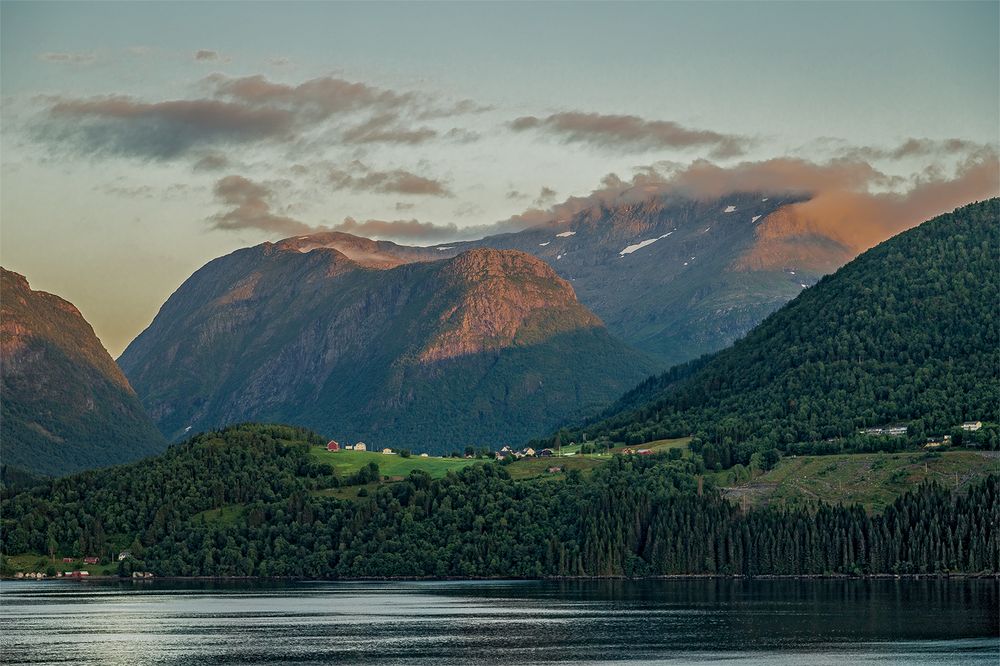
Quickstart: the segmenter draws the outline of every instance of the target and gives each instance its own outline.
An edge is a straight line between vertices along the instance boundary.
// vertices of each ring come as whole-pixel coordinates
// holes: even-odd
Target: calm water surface
[[[0,583],[0,661],[5,664],[250,664],[378,663],[397,664],[690,663],[813,664],[1000,664],[1000,598],[997,581],[700,581],[287,583],[182,584],[169,582],[123,583],[53,581]]]

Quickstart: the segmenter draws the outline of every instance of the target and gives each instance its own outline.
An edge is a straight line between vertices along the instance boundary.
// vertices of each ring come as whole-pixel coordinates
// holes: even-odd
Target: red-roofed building
[[[330,451],[335,452],[340,450],[340,446],[338,442],[332,440],[327,443],[327,450]]]
[[[99,557],[89,556],[84,558],[84,563],[89,564],[98,564],[99,562]]]

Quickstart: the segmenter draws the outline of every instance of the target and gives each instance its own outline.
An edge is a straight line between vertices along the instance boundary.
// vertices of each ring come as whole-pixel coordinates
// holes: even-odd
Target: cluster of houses
[[[548,448],[542,449],[537,451],[529,446],[516,451],[509,446],[505,446],[494,454],[496,460],[502,460],[512,456],[515,459],[530,458],[535,457],[542,458],[554,456],[554,452]]]
[[[859,434],[871,436],[890,436],[897,437],[906,435],[908,431],[908,427],[903,425],[892,425],[888,426],[883,426],[866,428],[859,430]],[[947,434],[928,438],[924,448],[937,448],[943,446],[947,446],[951,444],[952,436]],[[963,431],[970,432],[975,432],[981,430],[983,426],[982,421],[968,421],[962,423],[960,427]]]

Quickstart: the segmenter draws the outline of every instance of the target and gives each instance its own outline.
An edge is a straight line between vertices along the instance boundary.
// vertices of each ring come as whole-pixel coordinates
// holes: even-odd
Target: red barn
[[[61,560],[65,563],[71,563],[75,560],[71,557],[65,557]]]
[[[327,443],[327,450],[334,452],[340,450],[340,446],[338,442],[332,440]]]
[[[89,564],[98,564],[99,562],[99,558],[97,557],[89,556],[84,558],[84,563]]]

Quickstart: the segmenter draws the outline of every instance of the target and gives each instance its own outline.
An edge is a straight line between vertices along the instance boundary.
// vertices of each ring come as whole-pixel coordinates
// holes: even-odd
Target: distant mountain
[[[967,420],[1000,421],[1000,199],[993,199],[957,209],[883,242],[803,292],[731,348],[648,381],[624,397],[605,419],[582,429],[590,436],[637,442],[700,431],[719,453],[723,464],[745,462],[753,450],[848,436],[861,427],[908,423],[911,435],[939,435]]]
[[[91,327],[72,304],[54,295],[32,290],[22,275],[0,268],[0,359],[2,366],[0,441],[4,466],[52,476],[125,462],[162,451],[167,444],[143,410],[127,380],[95,335]]]
[[[448,258],[472,248],[514,249],[539,257],[572,284],[581,302],[604,321],[610,332],[636,348],[659,359],[663,368],[724,348],[822,276],[851,259],[854,253],[836,242],[799,228],[795,216],[788,214],[788,204],[800,201],[802,197],[761,193],[741,193],[707,201],[660,195],[641,197],[632,202],[593,203],[574,214],[547,224],[519,232],[422,248],[369,240],[340,233],[322,233],[285,240],[283,244],[305,251],[317,247],[336,248],[348,256],[381,265]]]
[[[829,240],[773,232],[782,223],[785,206],[801,198],[762,193],[742,193],[711,200],[697,200],[674,196],[657,196],[630,203],[596,204],[553,224],[465,243],[449,243],[451,253],[474,246],[522,250],[543,259],[573,285],[581,302],[601,317],[610,331],[636,348],[661,359],[667,367],[728,346],[809,285],[851,258],[851,252]]]
[[[495,445],[524,440],[606,405],[657,366],[609,335],[598,318],[577,302],[572,287],[543,262],[521,252],[477,249],[435,262],[413,260],[442,252],[373,242],[341,234],[326,234],[251,247],[214,260],[195,273],[170,297],[152,323],[124,352],[119,362],[162,432],[170,439],[226,424],[257,419],[302,425],[344,440],[438,452],[473,445]]]

